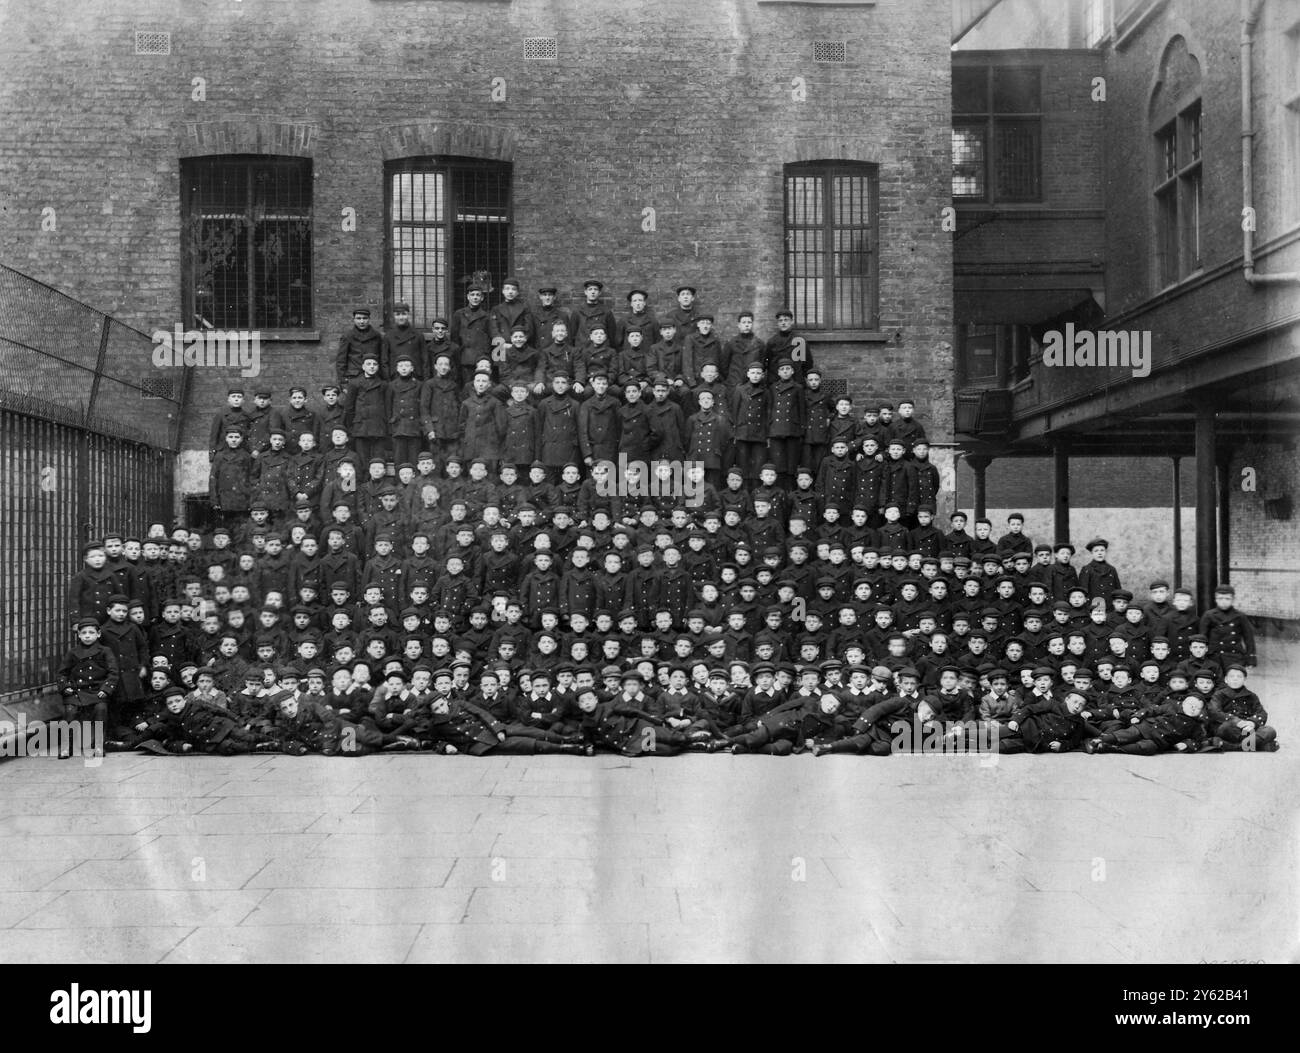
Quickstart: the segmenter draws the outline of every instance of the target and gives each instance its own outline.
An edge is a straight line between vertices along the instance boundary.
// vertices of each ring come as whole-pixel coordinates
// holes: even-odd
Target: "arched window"
[[[1179,282],[1200,268],[1202,263],[1201,225],[1202,203],[1201,73],[1199,60],[1189,52],[1185,38],[1176,35],[1167,45],[1161,62],[1159,78],[1150,104],[1150,121],[1153,132],[1155,277],[1157,289]]]
[[[878,166],[856,162],[809,162],[785,166],[785,283],[787,302],[801,328],[817,330],[872,330],[878,326]]]

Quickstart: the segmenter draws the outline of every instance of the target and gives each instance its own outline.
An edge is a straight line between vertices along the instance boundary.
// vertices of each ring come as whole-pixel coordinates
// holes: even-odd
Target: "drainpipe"
[[[1254,32],[1264,0],[1241,0],[1240,66],[1241,70],[1241,140],[1243,195],[1243,217],[1248,209],[1253,210],[1253,142],[1254,136],[1252,94],[1252,48]],[[1243,278],[1251,286],[1300,283],[1300,273],[1257,274],[1255,270],[1253,229],[1243,229]]]

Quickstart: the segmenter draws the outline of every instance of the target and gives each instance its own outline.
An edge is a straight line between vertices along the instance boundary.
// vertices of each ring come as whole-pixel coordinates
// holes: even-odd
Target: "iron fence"
[[[110,529],[142,534],[151,521],[169,522],[173,512],[173,470],[187,372],[182,366],[155,365],[150,337],[33,279],[0,264],[0,696],[51,682],[57,661],[69,642],[68,582],[79,566],[81,543]]]

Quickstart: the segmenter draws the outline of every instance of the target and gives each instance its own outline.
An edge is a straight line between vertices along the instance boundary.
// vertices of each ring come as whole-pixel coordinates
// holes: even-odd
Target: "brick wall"
[[[545,277],[570,291],[593,270],[607,281],[619,307],[631,282],[648,282],[656,306],[669,306],[676,281],[698,282],[703,303],[725,316],[751,306],[766,333],[783,294],[782,165],[799,159],[840,158],[880,164],[880,327],[901,337],[891,344],[842,343],[818,348],[821,361],[859,393],[916,396],[933,436],[951,436],[951,235],[940,232],[939,214],[949,195],[949,95],[948,4],[942,0],[887,0],[865,9],[664,0],[653,4],[519,0],[511,3],[332,0],[179,6],[160,0],[83,2],[74,20],[53,0],[8,7],[0,40],[0,187],[0,258],[146,331],[174,325],[180,310],[179,160],[228,149],[294,153],[314,160],[315,310],[321,341],[264,345],[263,376],[279,392],[293,379],[316,385],[331,377],[333,348],[353,303],[383,301],[383,160],[409,153],[464,153],[513,161],[514,268],[530,291]],[[200,369],[192,386],[184,446],[199,449],[231,374]],[[136,29],[172,31],[170,56],[135,56]],[[523,62],[523,39],[537,34],[558,38],[558,62]],[[813,64],[813,39],[846,40],[847,63]],[[40,232],[41,208],[58,209],[58,232]],[[201,484],[202,457],[190,457],[185,490]],[[657,208],[657,232],[641,232],[641,209]],[[506,79],[506,102],[489,102],[489,81]],[[340,210],[357,209],[357,232],[341,231]],[[206,78],[206,102],[191,101],[192,77]],[[806,80],[807,101],[792,100],[793,77]]]
[[[1151,331],[1154,369],[1180,366],[1184,359],[1233,341],[1270,325],[1293,324],[1299,312],[1293,287],[1250,288],[1241,277],[1242,234],[1241,111],[1238,4],[1171,1],[1160,8],[1120,49],[1108,49],[1104,68],[1108,100],[1105,105],[1106,245],[1107,318],[1100,328]],[[1158,289],[1154,260],[1155,129],[1148,116],[1162,56],[1175,36],[1182,36],[1200,65],[1202,118],[1201,270],[1170,289]],[[1295,201],[1295,174],[1288,171],[1282,107],[1276,103],[1283,62],[1279,5],[1266,4],[1256,44],[1254,180],[1261,271],[1300,271],[1300,205]],[[1126,368],[1039,368],[1033,370],[1031,386],[1016,398],[1018,414],[1090,391],[1141,384]]]

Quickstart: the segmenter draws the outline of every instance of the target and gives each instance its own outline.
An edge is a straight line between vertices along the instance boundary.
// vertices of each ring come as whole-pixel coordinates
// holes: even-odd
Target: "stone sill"
[[[891,334],[882,331],[872,330],[804,330],[797,333],[810,343],[882,343],[889,342],[892,338]]]

